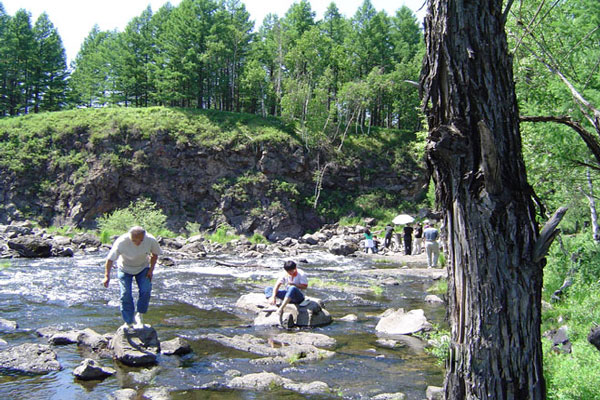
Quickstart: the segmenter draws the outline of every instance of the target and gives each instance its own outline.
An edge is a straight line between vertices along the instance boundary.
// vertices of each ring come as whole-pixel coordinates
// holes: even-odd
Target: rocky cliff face
[[[87,227],[94,226],[96,217],[127,205],[140,197],[150,198],[163,210],[172,229],[177,230],[189,222],[197,222],[202,229],[214,228],[224,221],[243,233],[258,232],[272,239],[302,235],[306,229],[317,229],[323,222],[312,209],[307,199],[315,194],[315,172],[331,158],[328,154],[308,152],[301,144],[269,142],[222,145],[200,145],[176,139],[172,134],[161,133],[145,137],[140,134],[130,134],[93,141],[86,131],[82,130],[58,145],[61,151],[86,154],[85,163],[76,166],[55,164],[50,157],[42,166],[23,173],[0,171],[0,197],[4,200],[0,212],[0,223],[23,217],[33,218],[47,224],[68,224]],[[423,165],[407,156],[402,171],[396,171],[385,158],[371,157],[366,154],[347,167],[331,161],[324,176],[322,190],[357,194],[379,189],[397,196],[399,200],[413,200],[422,194],[429,179]]]

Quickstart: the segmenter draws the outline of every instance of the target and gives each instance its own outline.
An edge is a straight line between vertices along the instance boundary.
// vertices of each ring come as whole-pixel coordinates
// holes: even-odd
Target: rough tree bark
[[[424,108],[429,126],[427,161],[436,185],[436,198],[443,211],[448,233],[449,316],[451,325],[450,357],[444,386],[446,399],[545,399],[540,330],[542,278],[545,252],[556,234],[555,228],[566,209],[558,213],[551,226],[540,233],[536,220],[533,192],[526,179],[519,128],[519,116],[512,73],[512,60],[507,49],[502,0],[428,0],[428,13],[425,19],[426,53],[421,81]]]

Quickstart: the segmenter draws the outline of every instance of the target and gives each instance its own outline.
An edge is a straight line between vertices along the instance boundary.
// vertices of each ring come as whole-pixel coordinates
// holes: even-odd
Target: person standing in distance
[[[439,248],[439,244],[437,240],[439,236],[438,230],[428,223],[427,223],[423,232],[423,237],[425,240],[425,244],[426,252],[427,256],[428,268],[437,267],[440,249]]]
[[[120,290],[120,309],[125,328],[143,328],[143,315],[147,312],[151,293],[153,272],[159,255],[161,251],[156,239],[139,226],[134,226],[126,233],[122,235],[116,240],[107,256],[105,264],[105,274],[103,285],[108,288],[110,280],[110,273],[112,266],[116,261],[118,269],[117,275],[119,280]],[[137,313],[134,305],[132,290],[132,282],[134,277],[138,286],[139,294],[137,305]],[[135,326],[131,325],[135,322]]]

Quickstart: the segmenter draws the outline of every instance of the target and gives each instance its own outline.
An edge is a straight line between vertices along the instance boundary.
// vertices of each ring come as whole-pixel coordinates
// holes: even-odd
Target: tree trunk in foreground
[[[451,326],[450,357],[444,386],[447,399],[545,399],[540,330],[543,257],[536,242],[540,236],[535,219],[535,209],[532,199],[533,192],[527,182],[521,147],[518,111],[512,73],[512,58],[508,55],[501,0],[428,0],[428,13],[425,19],[425,38],[427,50],[421,82],[423,90],[423,105],[428,118],[429,130],[427,160],[436,185],[436,199],[443,210],[448,233],[449,314]]]

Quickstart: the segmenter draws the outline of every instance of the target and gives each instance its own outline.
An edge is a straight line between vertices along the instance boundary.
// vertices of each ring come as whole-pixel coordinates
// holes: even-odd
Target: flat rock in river
[[[47,345],[43,345],[30,343],[26,343],[21,345],[11,347],[6,349],[0,350],[0,373],[3,371],[10,371],[23,373],[42,374],[54,371],[60,370],[61,366],[57,359],[56,353]]]

